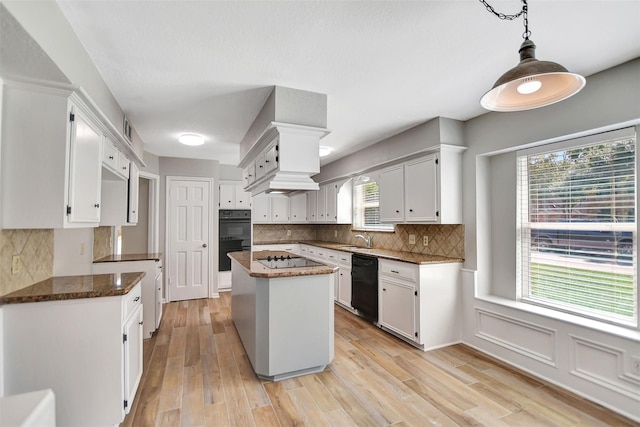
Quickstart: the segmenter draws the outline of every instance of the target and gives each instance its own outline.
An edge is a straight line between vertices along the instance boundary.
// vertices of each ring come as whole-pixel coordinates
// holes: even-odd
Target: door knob
[[[201,247],[206,248],[207,246],[207,244],[205,243],[201,245],[203,246]]]

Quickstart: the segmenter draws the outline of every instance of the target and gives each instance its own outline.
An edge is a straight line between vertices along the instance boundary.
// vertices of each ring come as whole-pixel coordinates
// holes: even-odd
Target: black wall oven
[[[228,258],[227,253],[236,251],[251,250],[251,210],[219,210],[219,271],[229,271],[231,268],[231,260]]]

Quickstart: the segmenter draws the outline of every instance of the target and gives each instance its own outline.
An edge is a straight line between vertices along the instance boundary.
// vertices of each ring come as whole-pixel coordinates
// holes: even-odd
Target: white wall
[[[632,373],[632,356],[640,357],[640,330],[608,325],[516,302],[515,252],[516,230],[516,186],[515,149],[626,126],[640,121],[640,58],[587,78],[587,87],[574,97],[554,105],[531,111],[515,113],[488,113],[465,123],[465,138],[468,149],[463,155],[463,201],[465,232],[465,271],[463,275],[463,341],[468,344],[628,416],[640,422],[640,376]]]
[[[80,228],[76,229],[54,229],[54,249],[53,276],[87,275],[92,274],[93,252],[93,228]]]

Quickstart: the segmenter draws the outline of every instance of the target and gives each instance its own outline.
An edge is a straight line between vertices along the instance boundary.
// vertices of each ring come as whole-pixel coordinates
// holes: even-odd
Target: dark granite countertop
[[[133,273],[105,274],[96,275],[52,277],[22,289],[0,297],[0,304],[6,304],[38,302],[114,296],[120,296],[129,293],[132,288],[141,281],[145,274],[143,271]]]
[[[158,261],[162,260],[163,253],[142,253],[138,254],[111,255],[93,261],[94,263],[113,262],[143,261],[148,260],[154,261]]]
[[[254,245],[294,244],[303,244],[347,252],[373,256],[379,258],[416,264],[452,263],[463,262],[464,260],[460,258],[455,258],[437,255],[426,254],[377,248],[368,249],[363,247],[356,246],[343,243],[322,241],[274,241],[270,242],[254,242]]]
[[[256,261],[258,259],[264,259],[268,256],[272,256],[291,255],[287,252],[281,251],[262,251],[252,252],[246,251],[244,252],[232,252],[227,254],[231,259],[237,261],[240,266],[252,277],[271,278],[275,278],[290,277],[312,275],[331,274],[339,268],[326,265],[307,267],[279,269],[271,269]]]

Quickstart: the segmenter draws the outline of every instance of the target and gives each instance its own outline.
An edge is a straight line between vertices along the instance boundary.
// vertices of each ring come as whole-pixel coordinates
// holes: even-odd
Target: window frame
[[[518,301],[527,304],[535,305],[581,317],[614,324],[634,327],[638,326],[640,308],[638,282],[638,235],[637,230],[638,208],[638,157],[636,152],[637,140],[636,129],[632,127],[554,143],[517,151],[516,156],[517,177],[516,190],[517,207],[516,212],[516,281],[517,285],[516,296]],[[530,206],[529,188],[530,170],[527,163],[526,174],[520,169],[526,158],[546,153],[556,153],[577,148],[622,141],[626,139],[634,139],[633,185],[633,222],[618,223],[601,221],[591,222],[577,220],[573,223],[550,222],[550,223],[531,221],[528,210]],[[531,230],[550,229],[566,229],[568,233],[576,232],[581,235],[600,230],[612,233],[632,232],[631,266],[629,272],[632,276],[633,296],[633,316],[617,315],[571,303],[564,303],[552,298],[533,297],[530,291],[531,267],[531,253],[535,251],[532,245]],[[572,261],[566,261],[558,271],[548,274],[557,280],[562,274],[578,275]],[[596,257],[588,252],[582,259],[579,255],[574,259],[591,261],[590,256]],[[549,289],[570,293],[557,284]],[[611,284],[614,280],[610,278],[605,282]],[[539,261],[535,268],[541,264]]]
[[[359,212],[361,208],[359,204],[360,200],[357,196],[359,192],[356,187],[374,183],[378,186],[378,183],[375,176],[363,175],[353,179],[352,182],[353,207],[352,218],[352,230],[355,231],[389,232],[395,232],[395,224],[380,223],[373,225],[362,224],[359,220]],[[379,209],[379,191],[378,193],[378,211]],[[362,215],[363,219],[364,215]]]

